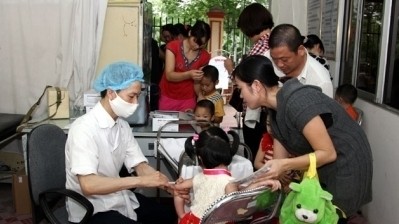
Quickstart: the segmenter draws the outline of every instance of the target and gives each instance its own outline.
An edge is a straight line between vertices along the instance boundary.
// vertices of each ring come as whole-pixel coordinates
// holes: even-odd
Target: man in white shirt
[[[308,53],[306,49],[303,45],[303,38],[301,35],[299,30],[294,26],[290,24],[282,24],[275,27],[271,32],[269,40],[270,51],[266,53],[266,56],[270,58],[273,63],[276,74],[284,79],[284,75],[288,78],[296,77],[302,84],[319,86],[325,94],[332,98],[333,96],[333,87],[328,70],[312,57]]]
[[[79,192],[87,198],[94,206],[94,214],[89,223],[175,223],[174,210],[165,208],[153,200],[137,193],[133,193],[130,189],[138,187],[157,187],[165,189],[170,187],[168,178],[163,174],[155,170],[149,165],[136,140],[128,123],[120,117],[130,117],[138,107],[138,100],[141,90],[141,83],[143,79],[143,72],[138,66],[125,62],[117,62],[107,66],[95,81],[94,89],[101,93],[101,99],[91,111],[74,121],[69,131],[66,146],[66,188]],[[67,208],[70,222],[79,222],[84,215],[81,207],[72,200],[67,200]],[[130,173],[135,171],[138,176],[120,177],[119,172],[124,164]]]

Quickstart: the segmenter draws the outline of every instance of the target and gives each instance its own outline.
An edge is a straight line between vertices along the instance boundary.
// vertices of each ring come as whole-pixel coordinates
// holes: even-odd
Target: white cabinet
[[[127,61],[137,64],[142,67],[144,72],[146,81],[150,81],[151,51],[152,25],[152,20],[151,3],[139,0],[109,0],[104,23],[104,30],[102,38],[99,60],[96,71],[98,75],[106,65],[116,61]]]

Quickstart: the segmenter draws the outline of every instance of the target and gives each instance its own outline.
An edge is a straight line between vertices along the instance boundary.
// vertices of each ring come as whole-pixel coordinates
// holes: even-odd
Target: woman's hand
[[[200,81],[202,79],[203,75],[203,71],[199,70],[191,70],[189,71],[191,78],[195,81]]]
[[[285,171],[283,167],[283,163],[284,159],[274,159],[266,162],[264,166],[269,167],[269,170],[266,172],[261,173],[253,182],[253,183],[257,185],[260,183],[258,182],[263,182],[269,180],[278,180],[281,174],[283,174]]]
[[[272,190],[270,191],[275,191],[279,189],[281,189],[282,185],[281,185],[280,181],[276,180],[269,179],[265,180],[259,181],[254,182],[244,189],[252,189],[257,188],[262,186],[266,186],[270,188]]]

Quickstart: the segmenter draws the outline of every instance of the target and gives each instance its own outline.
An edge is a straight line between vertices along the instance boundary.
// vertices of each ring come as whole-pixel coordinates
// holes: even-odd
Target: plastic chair
[[[78,193],[71,190],[65,189],[66,178],[65,165],[65,153],[66,135],[62,129],[57,126],[50,124],[43,124],[33,129],[28,136],[27,161],[28,166],[29,186],[32,204],[33,214],[33,220],[35,224],[45,219],[51,223],[68,223],[68,215],[65,206],[65,198],[71,198],[81,204],[86,211],[86,213],[80,223],[87,223],[93,213],[93,206],[87,199]]]
[[[258,223],[266,223],[273,218],[276,214],[282,201],[282,195],[281,191],[276,192],[274,199],[267,208],[257,208],[257,197],[266,191],[269,191],[270,189],[266,187],[261,187],[253,189],[242,191],[235,192],[225,195],[218,199],[209,207],[207,209],[201,219],[201,224],[212,224],[222,222],[236,222],[247,221],[244,223],[249,223],[253,224]],[[252,219],[254,215],[260,213],[261,212],[265,215]]]
[[[247,159],[251,161],[253,161],[253,157],[252,152],[249,146],[246,144],[242,142],[240,142],[239,148],[237,152],[238,155],[242,156]]]

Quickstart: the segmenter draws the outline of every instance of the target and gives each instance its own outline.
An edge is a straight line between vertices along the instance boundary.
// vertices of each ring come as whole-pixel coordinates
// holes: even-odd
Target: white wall
[[[275,25],[275,26],[284,23],[292,24],[298,28],[302,34],[307,34],[307,0],[271,0],[271,11]]]
[[[374,224],[381,223],[398,223],[399,217],[398,209],[399,207],[399,195],[398,191],[399,181],[399,149],[399,137],[398,133],[399,121],[399,116],[389,111],[370,103],[360,99],[358,99],[356,105],[364,111],[363,127],[368,137],[372,149],[374,162],[373,163],[374,172],[373,177],[373,201],[368,205],[363,208],[364,215],[366,216],[370,223]]]

